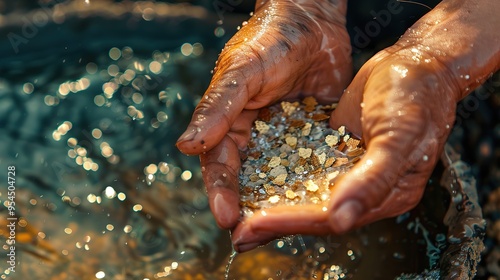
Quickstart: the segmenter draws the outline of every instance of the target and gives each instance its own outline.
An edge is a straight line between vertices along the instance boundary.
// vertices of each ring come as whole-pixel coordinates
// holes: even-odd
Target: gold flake
[[[317,184],[311,180],[307,180],[304,184],[306,187],[307,191],[314,192],[316,192],[319,188]]]
[[[281,186],[285,184],[287,176],[286,172],[285,174],[281,174],[277,176],[276,177],[273,181],[274,184]]]
[[[345,126],[340,126],[338,129],[338,131],[340,135],[340,136],[344,136],[345,134]]]
[[[295,166],[294,172],[297,174],[302,174],[304,171],[304,167],[302,166],[297,166],[296,168]]]
[[[260,134],[264,134],[268,132],[270,127],[269,126],[269,125],[262,121],[256,120],[255,123],[255,127],[257,131],[259,131]]]
[[[272,195],[275,194],[276,191],[274,186],[273,186],[269,184],[264,184],[264,188],[266,192],[268,195]]]
[[[279,166],[281,162],[281,158],[277,156],[273,156],[275,157],[272,157],[268,164],[269,167],[272,168]]]
[[[291,148],[295,148],[297,143],[297,138],[295,137],[286,137],[285,141]]]
[[[271,203],[275,204],[275,203],[279,202],[280,198],[280,196],[278,195],[274,195],[270,197],[269,197],[268,201]]]
[[[309,135],[311,131],[312,125],[311,123],[306,123],[302,129],[302,136],[307,136]]]
[[[326,155],[324,152],[322,153],[318,155],[317,155],[319,163],[319,164],[323,165],[325,163],[326,159]]]
[[[289,189],[289,190],[286,191],[285,194],[288,199],[293,199],[298,195],[295,192]]]
[[[283,110],[285,116],[290,116],[297,108],[299,104],[298,102],[291,103],[289,102],[284,101],[280,103]]]
[[[339,140],[339,137],[335,135],[329,135],[325,137],[325,142],[326,142],[328,146],[332,147],[338,144]]]
[[[308,158],[310,157],[312,153],[312,149],[310,148],[299,148],[298,153],[300,157],[304,158]]]
[[[353,150],[357,148],[360,143],[360,140],[358,140],[354,138],[350,138],[350,140],[349,138],[347,142],[346,140],[346,144],[349,148],[349,150]]]
[[[334,157],[329,157],[325,162],[324,167],[327,168],[333,165],[333,164],[336,160],[336,158]]]

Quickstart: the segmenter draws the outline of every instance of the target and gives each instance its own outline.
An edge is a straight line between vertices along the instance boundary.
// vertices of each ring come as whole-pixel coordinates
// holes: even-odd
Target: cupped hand
[[[493,72],[500,68],[500,36],[476,27],[489,24],[490,7],[457,0],[445,1],[413,26],[395,45],[380,52],[365,64],[348,87],[330,121],[333,128],[343,124],[353,132],[362,136],[365,140],[367,152],[357,164],[333,186],[330,200],[326,204],[302,206],[280,206],[257,212],[250,218],[239,223],[233,232],[233,242],[237,251],[247,251],[278,237],[291,234],[339,234],[381,219],[398,215],[412,209],[421,199],[425,186],[443,147],[454,121],[457,102]],[[485,1],[491,5],[499,6],[498,2]],[[453,29],[461,32],[448,33]]]
[[[268,0],[257,4],[255,14],[227,44],[219,56],[211,83],[194,112],[191,122],[186,131],[178,140],[177,146],[183,153],[191,155],[200,155],[204,181],[208,192],[210,206],[218,224],[224,228],[234,228],[240,216],[238,171],[240,167],[239,150],[245,148],[249,140],[251,125],[258,114],[258,110],[284,98],[295,98],[312,95],[322,102],[331,102],[339,99],[340,95],[351,79],[352,71],[349,38],[345,28],[345,1],[318,1]]]

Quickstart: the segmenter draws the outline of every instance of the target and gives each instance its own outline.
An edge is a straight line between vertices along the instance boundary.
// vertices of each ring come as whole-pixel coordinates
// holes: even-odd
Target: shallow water
[[[17,55],[7,40],[0,43],[0,123],[0,167],[5,171],[9,165],[16,168],[16,272],[9,272],[5,245],[0,255],[2,279],[223,279],[231,249],[228,233],[217,228],[208,207],[200,176],[198,158],[182,156],[174,145],[210,78],[210,71],[220,49],[230,32],[221,38],[215,36],[217,17],[213,15],[192,14],[188,17],[157,13],[153,18],[144,17],[146,8],[161,12],[161,8],[147,2],[144,6],[122,7],[126,12],[117,16],[109,13],[114,7],[62,6],[54,8],[66,15],[61,22],[48,22],[25,44],[20,45]],[[297,236],[273,242],[267,246],[236,256],[229,271],[228,279],[389,279],[404,273],[418,273],[437,264],[432,256],[444,250],[443,235],[447,232],[442,222],[449,199],[445,190],[438,185],[442,170],[437,169],[423,202],[413,211],[396,219],[383,221],[344,236]],[[7,207],[0,207],[0,238],[8,238],[6,227]],[[236,31],[231,22],[241,22],[243,17],[226,15],[224,29]],[[22,35],[22,25],[2,25],[2,36],[14,31]],[[7,185],[0,183],[0,201],[6,206]],[[1,171],[0,182],[7,182],[7,172]]]

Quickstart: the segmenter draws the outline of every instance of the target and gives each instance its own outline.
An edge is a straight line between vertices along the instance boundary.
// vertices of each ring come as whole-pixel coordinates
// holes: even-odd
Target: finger
[[[238,252],[245,252],[266,244],[280,236],[272,232],[254,232],[251,226],[244,221],[238,224],[232,232],[231,236],[234,249]]]
[[[237,226],[236,230],[232,234],[232,239],[235,247],[240,251],[246,251],[267,243],[277,238],[288,235],[297,234],[310,234],[319,235],[329,233],[328,216],[326,205],[298,205],[296,206],[279,206],[255,212],[254,216],[247,219]]]
[[[238,185],[239,187],[238,175],[238,171],[240,167],[240,161],[238,149],[231,137],[226,136],[215,148],[205,153],[200,156],[203,178],[207,190],[209,203],[211,210],[215,217],[217,224],[222,228],[233,228],[239,219],[240,213]]]
[[[360,137],[362,136],[361,119],[362,102],[365,83],[370,71],[366,68],[362,68],[354,78],[341,97],[337,107],[331,114],[330,122],[330,126],[335,129],[341,126],[345,126],[350,132]]]
[[[380,131],[369,140],[366,155],[333,187],[330,204],[330,226],[335,233],[343,233],[353,228],[391,216],[399,215],[402,210],[407,210],[416,205],[421,195],[421,188],[412,188],[403,178],[415,172],[416,167],[423,157],[422,150],[417,147],[423,138],[424,140],[425,124],[418,122],[419,118],[405,115],[406,120],[393,122],[381,121],[371,131]],[[398,128],[392,127],[393,123],[398,123]],[[389,137],[387,131],[392,132]]]
[[[234,123],[232,129],[215,148],[202,154],[200,157],[202,169],[202,173],[208,194],[210,206],[218,224],[222,228],[233,228],[240,216],[239,199],[239,180],[238,176],[241,163],[239,155],[239,149],[245,148],[250,136],[252,122],[257,118],[258,110],[244,110]]]

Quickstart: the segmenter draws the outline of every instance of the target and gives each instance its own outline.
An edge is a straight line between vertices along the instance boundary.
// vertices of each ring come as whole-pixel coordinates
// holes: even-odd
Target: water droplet
[[[428,159],[429,159],[427,155],[424,155],[423,158],[424,161],[428,161]]]
[[[226,265],[224,277],[225,280],[229,279],[229,275],[230,267],[234,260],[237,254],[233,247],[231,255],[229,257],[228,264]]]

